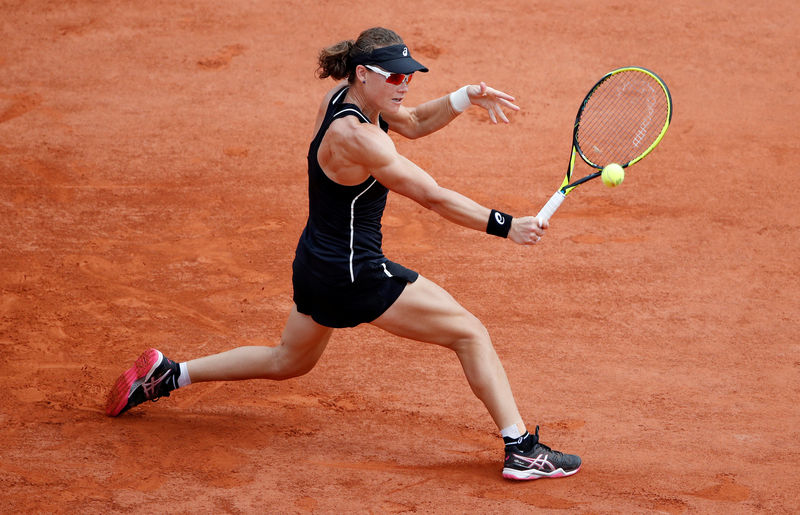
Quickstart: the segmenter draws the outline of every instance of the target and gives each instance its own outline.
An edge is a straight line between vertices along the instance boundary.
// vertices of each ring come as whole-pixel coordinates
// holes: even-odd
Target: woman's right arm
[[[432,176],[408,159],[398,153],[391,139],[376,127],[363,124],[351,144],[358,150],[351,157],[360,161],[378,181],[389,189],[409,198],[456,224],[482,232],[486,232],[491,210],[455,191],[439,186]],[[517,218],[513,218],[508,238],[520,244],[532,244],[537,242],[547,227],[547,223],[540,224],[536,217],[528,216]]]

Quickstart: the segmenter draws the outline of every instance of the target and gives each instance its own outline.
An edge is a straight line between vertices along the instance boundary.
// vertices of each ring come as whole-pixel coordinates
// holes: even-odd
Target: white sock
[[[183,362],[179,364],[180,369],[180,373],[178,379],[178,388],[180,388],[191,384],[191,380],[188,372],[188,368],[186,362]]]
[[[505,438],[506,437],[514,439],[518,439],[522,436],[516,424],[512,424],[512,425],[502,429],[501,432],[501,436]]]

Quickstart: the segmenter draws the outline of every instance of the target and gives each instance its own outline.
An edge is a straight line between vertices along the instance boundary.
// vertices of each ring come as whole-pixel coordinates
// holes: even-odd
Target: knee
[[[269,378],[275,380],[285,380],[297,377],[304,375],[309,372],[314,366],[285,366],[276,370]]]
[[[316,364],[317,360],[311,359],[307,356],[298,355],[288,351],[281,345],[275,360],[275,365],[272,369],[269,379],[280,380],[285,380],[301,376],[306,374],[312,370]]]
[[[484,349],[491,348],[491,340],[488,331],[482,323],[474,315],[467,313],[460,322],[458,326],[459,330],[449,347],[453,350],[460,354],[465,352],[470,353],[479,352]]]

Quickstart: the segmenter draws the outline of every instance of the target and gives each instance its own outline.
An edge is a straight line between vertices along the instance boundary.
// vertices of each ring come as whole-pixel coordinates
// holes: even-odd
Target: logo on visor
[[[403,51],[402,53],[404,57],[408,56],[408,51],[407,47],[404,47]]]

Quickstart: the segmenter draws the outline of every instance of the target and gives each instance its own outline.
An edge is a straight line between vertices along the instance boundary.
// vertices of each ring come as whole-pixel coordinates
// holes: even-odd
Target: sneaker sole
[[[108,395],[105,412],[108,417],[115,417],[121,413],[127,405],[131,392],[150,377],[163,360],[163,356],[161,352],[155,349],[149,349],[141,354],[132,367],[119,376]]]
[[[508,468],[503,468],[503,477],[507,479],[520,480],[534,480],[544,478],[558,478],[571,476],[580,470],[580,466],[574,470],[568,471],[560,469],[547,473],[541,471],[527,470],[526,471]]]

